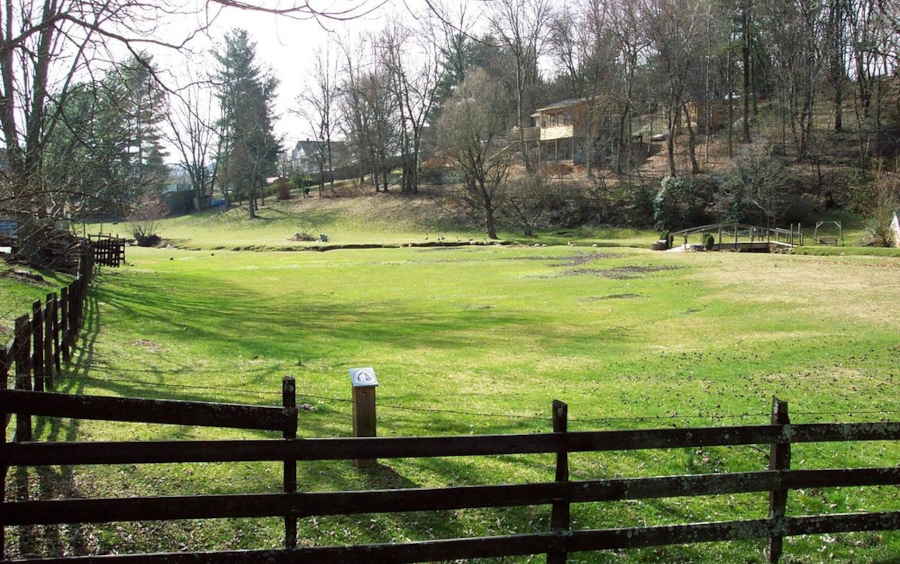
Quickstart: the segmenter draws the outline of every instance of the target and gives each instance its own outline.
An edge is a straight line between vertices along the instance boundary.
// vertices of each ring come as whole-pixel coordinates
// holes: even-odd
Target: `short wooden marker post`
[[[375,388],[379,385],[373,367],[349,369],[353,394],[353,437],[376,437],[376,397]],[[377,461],[373,459],[356,459],[354,462],[357,468],[366,468],[376,465]]]

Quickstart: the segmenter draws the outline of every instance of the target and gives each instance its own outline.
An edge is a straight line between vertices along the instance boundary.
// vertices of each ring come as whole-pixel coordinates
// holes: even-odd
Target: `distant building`
[[[193,189],[192,181],[186,169],[180,165],[176,164],[166,165],[168,170],[168,175],[164,184],[162,192],[164,194],[174,192],[189,191]]]
[[[579,154],[589,142],[593,142],[600,137],[602,130],[609,130],[607,108],[602,111],[599,99],[577,98],[560,101],[538,109],[531,116],[535,122],[533,127],[525,128],[522,132],[526,148],[531,149],[538,148],[541,160],[582,160]],[[509,132],[509,142],[513,145],[520,143],[520,133],[516,127]]]
[[[319,175],[320,171],[320,160],[325,157],[324,169],[327,175],[335,172],[329,169],[326,146],[325,142],[307,139],[297,142],[291,151],[291,166],[294,171],[304,175]],[[332,141],[330,146],[331,156],[331,166],[336,169],[348,166],[348,149],[346,143],[342,141]]]
[[[894,244],[895,248],[900,248],[900,211],[896,211],[893,215],[891,226],[891,231],[893,236]]]

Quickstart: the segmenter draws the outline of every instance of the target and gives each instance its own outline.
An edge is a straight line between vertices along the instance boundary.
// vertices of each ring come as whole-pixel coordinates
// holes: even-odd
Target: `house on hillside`
[[[330,145],[331,159],[331,169],[329,171],[328,154],[325,142],[321,141],[306,139],[297,142],[290,152],[290,166],[293,171],[304,176],[317,177],[320,173],[320,161],[324,158],[325,162],[323,167],[327,176],[337,176],[336,171],[349,167],[349,152],[346,143],[342,141],[332,141]]]
[[[531,115],[535,126],[524,129],[523,133],[526,149],[537,150],[540,161],[573,160],[578,164],[586,160],[585,154],[589,149],[589,145],[596,145],[603,138],[612,136],[603,134],[612,132],[608,107],[603,106],[597,98],[578,98],[560,101],[538,109]],[[509,143],[516,146],[521,142],[519,128],[514,128],[509,134]],[[592,147],[593,152],[602,151],[603,147]]]

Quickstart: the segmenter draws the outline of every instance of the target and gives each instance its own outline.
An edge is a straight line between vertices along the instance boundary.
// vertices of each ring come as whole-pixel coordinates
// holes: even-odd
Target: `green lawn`
[[[378,433],[383,436],[550,432],[550,402],[556,398],[569,403],[570,431],[766,423],[773,394],[790,403],[792,422],[900,420],[900,317],[900,262],[890,257],[760,255],[725,253],[657,253],[632,248],[577,246],[490,246],[348,250],[319,253],[256,253],[210,250],[211,238],[202,251],[128,248],[128,267],[104,270],[93,290],[82,351],[59,387],[64,392],[268,404],[280,403],[280,379],[288,373],[297,377],[302,436],[350,436],[351,430],[349,367],[373,366],[378,374]],[[281,482],[279,465],[225,464],[163,467],[120,467],[10,473],[10,482],[75,495],[277,492]],[[304,491],[393,487],[415,487],[552,480],[552,457],[510,456],[470,459],[384,461],[376,470],[358,471],[347,463],[300,464],[299,483]],[[541,531],[548,527],[548,507],[304,520],[300,535],[308,543],[334,544]],[[78,529],[88,552],[278,547],[283,534],[278,520],[122,525]],[[765,452],[747,447],[572,456],[572,479],[757,469],[767,467]],[[605,527],[764,517],[766,495],[737,495],[718,498],[582,505],[573,509],[574,527]],[[898,534],[869,534],[791,538],[782,562],[891,562],[900,554]],[[113,440],[268,436],[260,433],[48,420],[37,427],[45,440]],[[571,562],[763,562],[763,541],[576,555]],[[898,508],[900,498],[892,488],[792,492],[789,511],[794,514]],[[796,446],[794,468],[898,464],[897,444]],[[46,532],[10,533],[7,542],[10,553],[46,550]],[[57,545],[74,546],[75,532],[56,532]],[[579,233],[556,233],[560,241],[591,241]]]

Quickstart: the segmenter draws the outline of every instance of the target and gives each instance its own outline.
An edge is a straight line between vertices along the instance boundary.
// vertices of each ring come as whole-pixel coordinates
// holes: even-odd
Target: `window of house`
[[[554,113],[552,116],[551,114],[551,126],[556,126],[557,124],[557,117]]]
[[[573,117],[571,112],[566,114],[566,124],[568,125],[572,125],[573,123]]]

